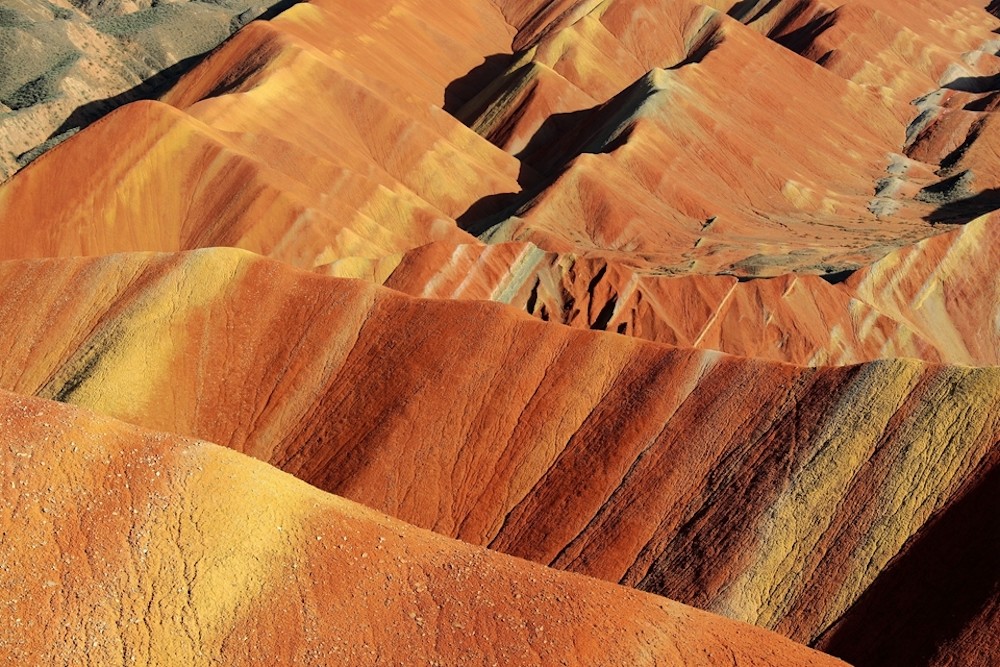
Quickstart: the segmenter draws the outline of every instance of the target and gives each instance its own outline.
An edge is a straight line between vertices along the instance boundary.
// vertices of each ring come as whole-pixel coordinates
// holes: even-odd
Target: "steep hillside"
[[[416,300],[360,282],[320,277],[239,251],[218,249],[178,255],[125,255],[91,259],[0,263],[3,290],[2,334],[11,351],[2,366],[2,388],[82,405],[134,423],[218,442],[264,460],[309,482],[425,528],[542,563],[624,583],[782,632],[809,643],[848,610],[918,530],[964,488],[989,472],[1000,452],[1000,369],[941,366],[898,360],[849,367],[811,369],[652,344],[630,338],[551,325],[493,303]]]
[[[0,392],[0,461],[5,477],[19,480],[0,491],[5,622],[0,628],[0,656],[8,664],[53,664],[86,659],[89,664],[198,665],[311,664],[560,664],[573,665],[669,664],[712,665],[720,655],[735,665],[843,665],[778,636],[658,598],[544,568],[432,535],[350,502],[320,492],[269,467],[215,445],[137,429],[82,410]]]
[[[252,23],[181,81],[166,99],[186,112],[155,101],[127,106],[52,152],[0,191],[0,211],[9,221],[9,233],[1,249],[4,257],[95,254],[133,250],[175,250],[221,245],[240,247],[309,267],[345,256],[379,257],[439,239],[472,239],[457,229],[454,220],[481,198],[519,189],[520,164],[418,96],[441,95],[446,83],[467,67],[456,55],[464,46],[471,64],[485,47],[474,40],[500,44],[511,37],[503,28],[493,35],[464,34],[472,43],[451,42],[439,53],[441,73],[424,65],[422,78],[408,72],[415,66],[405,50],[394,51],[400,72],[373,50],[371,35],[360,30],[410,32],[415,40],[429,41],[425,15],[405,11],[405,5],[361,8],[354,3],[316,3],[296,6],[273,21]],[[94,152],[114,144],[124,148],[97,169],[89,168]],[[350,39],[364,50],[347,58],[338,47]],[[449,165],[449,177],[440,176],[441,166]],[[457,21],[444,13],[440,21]]]
[[[940,362],[985,365],[1000,365],[1000,226],[996,217],[982,217],[957,230],[900,249],[855,272],[820,276],[793,274],[744,281],[732,276],[662,276],[593,254],[548,253],[527,242],[489,245],[433,243],[394,259],[391,273],[385,265],[342,260],[321,269],[329,275],[364,276],[415,296],[472,300],[490,300],[511,304],[543,319],[583,328],[607,330],[665,343],[811,365],[839,365],[901,356]]]
[[[183,114],[154,103],[127,108],[64,146],[0,191],[0,212],[14,223],[2,252],[5,258],[144,250],[166,251],[220,245],[240,247],[309,267],[351,257],[383,261],[418,245],[456,235],[455,224],[489,239],[529,241],[548,251],[597,253],[648,272],[773,276],[792,271],[825,274],[856,268],[945,229],[940,224],[966,221],[992,207],[992,92],[928,88],[929,96],[904,119],[882,89],[824,68],[712,8],[685,1],[653,9],[635,1],[578,5],[552,22],[516,55],[505,50],[523,40],[495,10],[472,3],[455,14],[444,7],[382,2],[364,9],[336,0],[295,5],[273,21],[254,23],[200,65],[163,98]],[[1000,23],[982,11],[963,38],[938,49],[933,62],[950,62],[989,79],[1000,65],[981,51],[958,52]],[[97,169],[84,168],[100,145],[125,147]],[[441,107],[454,111],[501,151],[452,119]],[[918,60],[911,66],[926,75],[931,66]],[[641,11],[658,20],[637,24]],[[176,193],[164,207],[161,192]]]
[[[0,183],[52,147],[120,105],[138,99],[161,94],[203,56],[241,27],[261,15],[267,15],[291,4],[286,1],[260,0],[232,0],[205,2],[175,1],[165,3],[146,0],[7,0],[0,9]]]

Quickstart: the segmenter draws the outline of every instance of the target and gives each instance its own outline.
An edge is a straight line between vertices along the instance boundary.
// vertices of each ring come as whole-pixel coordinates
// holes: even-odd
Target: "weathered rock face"
[[[220,249],[180,255],[132,255],[95,259],[0,263],[5,300],[2,334],[11,351],[2,367],[3,388],[86,406],[131,422],[219,442],[269,462],[311,483],[426,528],[530,560],[638,587],[766,627],[807,643],[846,613],[917,531],[964,486],[992,468],[1000,429],[1000,368],[974,369],[897,360],[851,367],[811,369],[681,349],[543,323],[496,304],[416,300],[360,282],[320,277],[237,251]],[[57,339],[44,335],[52,325],[68,332]]]
[[[881,665],[900,664],[991,664],[1000,651],[1000,639],[995,631],[1000,621],[1000,597],[996,581],[996,536],[1000,528],[996,512],[1000,471],[994,464],[966,488],[906,545],[904,552],[879,578],[850,613],[824,633],[818,644],[821,648],[861,664]]]
[[[125,105],[48,152],[0,188],[0,393],[0,402],[1,600],[19,624],[0,627],[0,656],[24,663],[63,663],[86,646],[101,664],[401,663],[692,664],[835,664],[803,643],[864,666],[990,664],[998,661],[997,476],[1000,463],[1000,174],[997,124],[1000,11],[964,0],[877,3],[536,0],[314,0],[242,29],[155,100]],[[131,34],[150,14],[229,16],[234,6],[93,4],[81,8],[137,46],[184,36],[156,26]],[[59,113],[65,97],[13,111],[29,138]],[[61,86],[85,97],[103,88],[86,82],[71,64]],[[51,79],[63,46],[25,60]],[[38,13],[15,38],[62,34]]]
[[[393,289],[424,297],[498,301],[511,304],[543,319],[585,328],[612,331],[670,344],[810,365],[840,365],[901,356],[939,362],[984,365],[1000,365],[1000,245],[1000,226],[995,218],[983,217],[961,228],[892,253],[848,275],[787,275],[742,281],[732,276],[661,276],[601,256],[547,253],[527,242],[490,245],[436,243],[408,252],[384,282]],[[350,273],[351,266],[335,264],[322,269],[328,274]]]
[[[773,634],[662,599],[549,569],[442,538],[315,489],[263,464],[210,444],[141,430],[86,411],[0,392],[0,462],[6,479],[18,480],[0,491],[5,619],[0,629],[0,656],[8,664],[52,664],[86,658],[102,664],[193,665],[313,664],[421,664],[440,660],[452,664],[679,664],[713,665],[720,654],[735,665],[841,665],[845,664]]]

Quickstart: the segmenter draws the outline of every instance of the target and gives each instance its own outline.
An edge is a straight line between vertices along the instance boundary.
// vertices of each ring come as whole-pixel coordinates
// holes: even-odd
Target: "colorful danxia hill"
[[[1000,120],[1000,2],[985,0],[368,0],[273,1],[5,0],[0,15],[0,666],[443,665],[993,667],[1000,664]]]

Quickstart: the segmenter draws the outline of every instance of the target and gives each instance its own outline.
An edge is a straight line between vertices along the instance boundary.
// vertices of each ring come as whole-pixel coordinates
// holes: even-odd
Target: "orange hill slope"
[[[498,218],[485,218],[472,228],[493,240],[529,240],[549,251],[601,251],[614,253],[621,261],[675,271],[766,276],[793,270],[822,273],[860,266],[899,246],[936,233],[929,223],[967,221],[970,209],[990,208],[996,160],[988,105],[995,86],[972,94],[945,87],[921,73],[899,91],[841,77],[726,16],[697,3],[653,3],[637,1],[583,4],[589,9],[559,30],[549,30],[513,61],[506,74],[458,113],[473,128],[555,181]],[[992,81],[1000,66],[990,50],[998,20],[980,8],[967,7],[948,20],[968,23],[962,37],[934,50],[934,68],[919,60],[901,70],[965,68],[973,78]],[[980,146],[979,158],[957,165],[928,145],[957,147],[964,142]],[[913,85],[929,97],[916,106],[909,105]],[[874,12],[858,10],[851,20],[878,19]],[[983,192],[990,201],[965,201]]]
[[[485,37],[469,27],[434,53],[420,44],[434,41],[425,15],[404,11],[408,3],[372,5],[321,2],[293,7],[273,21],[252,23],[188,75],[166,99],[185,111],[158,102],[144,102],[126,106],[54,150],[0,190],[0,212],[6,224],[0,255],[7,257],[96,254],[132,250],[173,250],[222,245],[241,247],[308,268],[349,254],[375,258],[439,239],[472,240],[452,220],[484,197],[519,191],[520,162],[485,141],[428,100],[436,90],[439,105],[446,85],[480,60],[479,53],[510,42],[505,23]],[[373,40],[383,49],[403,40],[407,34],[426,57],[437,56],[437,68],[423,63],[424,77],[413,75],[409,51],[397,48],[392,61],[373,52]],[[476,26],[484,9],[462,10],[467,25]],[[440,18],[456,29],[464,20],[451,13]],[[349,43],[365,48],[346,57],[341,48]],[[390,42],[375,38],[392,33]]]
[[[0,627],[0,658],[6,664],[59,664],[84,660],[101,665],[414,664],[714,665],[724,656],[728,664],[754,666],[845,664],[770,633],[651,596],[571,574],[561,573],[440,537],[315,489],[266,465],[211,444],[141,430],[83,410],[0,392],[0,464],[4,473],[0,502],[3,623]]]
[[[827,630],[816,645],[859,665],[994,665],[1000,652],[1000,591],[997,569],[997,536],[1000,532],[1000,467],[994,465],[914,536],[906,546],[902,556],[897,558],[858,602],[850,614]]]
[[[49,564],[0,581],[20,623],[6,637],[27,662],[60,662],[85,642],[109,661],[166,662],[260,661],[255,648],[289,662],[325,659],[341,648],[393,662],[481,660],[589,663],[602,650],[621,651],[619,662],[684,662],[690,649],[772,664],[784,654],[769,635],[743,628],[736,648],[713,641],[730,630],[656,630],[648,619],[681,614],[665,602],[600,584],[536,569],[539,564],[637,588],[770,629],[861,665],[1000,663],[995,527],[1000,440],[996,226],[1000,199],[997,10],[963,0],[869,3],[590,0],[398,1],[314,0],[241,31],[158,101],[125,106],[49,153],[0,188],[0,388],[83,406],[132,424],[220,443],[326,490],[446,536],[437,538],[330,499],[235,453],[146,433],[138,450],[100,443],[132,430],[89,414],[62,449],[11,449],[7,517],[20,523],[0,541],[16,563]],[[10,397],[41,444],[65,409]],[[329,548],[347,519],[373,543],[393,541],[392,554]],[[451,574],[414,580],[402,561],[423,552],[417,542],[476,556],[426,556],[419,571],[453,563]],[[286,539],[231,516],[265,517],[298,528]],[[448,543],[447,536],[536,562],[533,566]],[[96,453],[80,471],[68,462],[89,436]],[[545,636],[542,621],[563,618],[574,634]],[[388,597],[370,595],[374,573],[391,574]],[[245,501],[236,494],[246,480],[272,495]],[[570,603],[560,591],[579,585],[590,602]],[[740,627],[686,611],[685,622]],[[172,466],[150,469],[150,447]],[[347,583],[311,575],[348,570]],[[475,606],[474,627],[453,625]],[[540,596],[529,610],[512,593]]]
[[[807,643],[847,612],[921,526],[994,465],[1000,428],[1000,369],[942,366],[899,360],[847,367],[811,369],[665,346],[545,323],[497,304],[414,299],[360,282],[330,279],[238,251],[218,249],[177,255],[127,255],[96,259],[24,261],[0,263],[2,337],[10,351],[0,369],[3,388],[83,405],[141,425],[209,439],[263,459],[317,486],[438,532],[550,565],[624,583],[768,627]]]
[[[180,81],[163,101],[125,107],[48,155],[0,190],[0,211],[7,227],[0,253],[5,258],[236,246],[309,268],[351,256],[382,263],[382,277],[400,252],[434,241],[470,241],[454,224],[497,240],[528,240],[552,252],[592,251],[649,271],[770,276],[794,270],[820,274],[868,264],[895,248],[943,231],[932,223],[962,221],[992,205],[994,138],[989,94],[946,89],[913,112],[921,121],[909,125],[875,86],[845,79],[713,9],[687,1],[656,8],[647,41],[625,27],[650,8],[638,2],[575,3],[569,13],[528,12],[521,4],[517,16],[551,17],[526,52],[508,54],[514,31],[499,10],[487,4],[377,3],[361,7],[343,0],[320,0],[291,8],[273,21],[251,24]],[[998,23],[980,10],[966,43]],[[497,147],[444,112],[466,102],[461,115]],[[988,78],[1000,66],[983,55],[974,70]],[[961,39],[935,58],[962,62]]]
[[[180,74],[242,26],[260,15],[273,13],[289,3],[273,0],[228,0],[224,2],[190,2],[183,0],[162,3],[145,0],[12,0],[4,3],[0,22],[0,183],[63,139],[125,102],[164,92]]]

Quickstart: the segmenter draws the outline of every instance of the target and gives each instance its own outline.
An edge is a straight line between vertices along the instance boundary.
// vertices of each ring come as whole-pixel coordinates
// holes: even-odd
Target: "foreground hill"
[[[271,463],[317,486],[438,532],[552,566],[640,587],[810,642],[846,615],[922,528],[991,473],[1000,455],[1000,369],[941,366],[897,359],[849,367],[812,369],[683,349],[545,323],[497,304],[414,299],[361,282],[327,278],[234,250],[217,249],[177,255],[125,255],[96,259],[21,261],[0,264],[2,338],[11,351],[0,368],[2,388],[83,405],[134,423],[215,441]],[[974,624],[978,608],[974,600],[951,613]],[[955,546],[972,559],[989,557],[971,541]]]
[[[557,572],[433,535],[313,488],[263,464],[212,444],[141,430],[83,410],[1,392],[0,397],[0,462],[6,478],[18,480],[0,490],[0,515],[5,623],[0,628],[0,656],[9,664],[54,664],[86,658],[93,663],[159,665],[358,664],[662,664],[713,665],[721,655],[733,666],[834,665],[844,664],[773,634],[659,598],[574,575]]]

